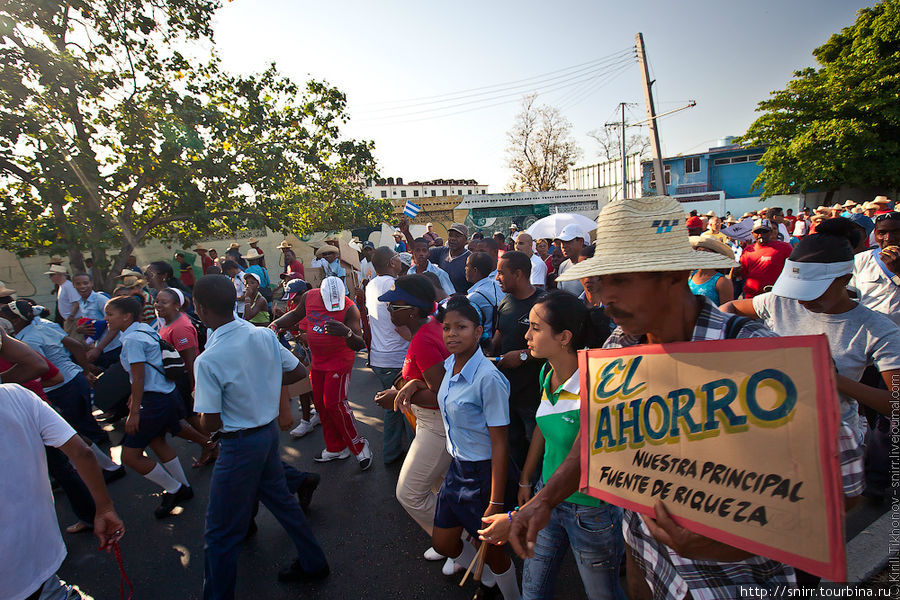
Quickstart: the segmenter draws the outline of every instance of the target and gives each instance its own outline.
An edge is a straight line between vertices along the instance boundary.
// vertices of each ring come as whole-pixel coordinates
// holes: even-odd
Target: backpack
[[[186,366],[179,352],[170,344],[162,339],[158,336],[154,336],[147,332],[141,331],[149,336],[158,342],[162,357],[162,369],[151,363],[148,364],[163,375],[167,380],[174,381],[178,381],[187,374]]]

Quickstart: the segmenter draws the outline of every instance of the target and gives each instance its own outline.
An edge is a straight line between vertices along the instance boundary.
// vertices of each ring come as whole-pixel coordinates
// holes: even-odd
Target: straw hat
[[[248,244],[252,245],[254,244],[258,244],[259,242],[260,241],[256,238],[251,237],[248,241]]]
[[[866,202],[863,206],[863,210],[878,210],[880,206],[876,203],[871,201],[870,202]]]
[[[123,268],[118,278],[131,277],[138,277],[138,278],[142,277],[141,273],[127,268]]]
[[[210,249],[205,248],[201,246],[198,246],[194,248],[195,253],[196,252],[206,252]]]
[[[856,202],[850,199],[849,199],[841,206],[844,208],[848,208],[852,207],[857,206]]]
[[[143,287],[146,283],[146,280],[142,277],[133,275],[130,275],[122,277],[122,286],[131,288],[139,286]]]
[[[3,282],[0,282],[0,298],[13,296],[17,292],[13,289],[7,288]]]
[[[283,240],[277,247],[277,249],[292,249],[292,244],[290,244],[287,240]]]
[[[887,196],[880,195],[875,197],[871,202],[877,205],[883,204],[885,205],[889,204],[890,200]]]
[[[67,269],[61,265],[55,264],[51,264],[48,271],[44,273],[45,275],[62,274],[67,274]]]
[[[706,252],[696,252],[692,249],[683,220],[683,209],[679,202],[668,196],[657,196],[636,199],[618,200],[607,204],[598,216],[597,239],[594,256],[571,267],[558,277],[558,281],[568,281],[590,276],[635,272],[678,271],[697,269],[715,269],[736,267],[737,263],[719,254]],[[633,242],[639,238],[639,245]]]
[[[240,246],[239,244],[235,242],[236,243],[231,243],[229,247],[229,250],[236,250],[240,248]]]
[[[833,210],[840,210],[844,207],[840,204],[836,203],[830,208]]]
[[[339,254],[339,249],[329,244],[326,244],[315,250],[315,255],[318,259],[325,254],[331,252]]]
[[[255,248],[251,248],[247,255],[241,257],[247,260],[251,260],[260,259],[263,255]]]
[[[703,248],[715,252],[732,260],[734,259],[734,252],[729,246],[714,238],[709,236],[690,236],[689,240],[693,249],[696,250]]]

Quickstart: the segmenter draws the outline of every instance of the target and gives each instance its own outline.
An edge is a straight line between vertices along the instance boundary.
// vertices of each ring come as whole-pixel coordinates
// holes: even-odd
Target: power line
[[[356,122],[390,121],[389,120],[422,114],[437,113],[465,106],[482,105],[473,108],[486,108],[517,100],[522,96],[523,89],[506,91],[495,91],[493,96],[468,100],[451,104],[395,114],[360,118]],[[625,57],[616,63],[589,73],[571,77],[554,83],[535,86],[523,91],[539,93],[548,93],[587,83],[611,73],[616,73],[623,68],[634,62],[632,58]],[[498,103],[484,104],[506,98]]]
[[[494,93],[490,91],[482,92],[488,90],[500,91],[493,88],[523,87],[522,83],[527,87],[527,82],[558,79],[580,71],[589,70],[599,67],[608,62],[615,62],[628,55],[634,55],[634,48],[628,48],[594,60],[533,76],[526,78],[442,94],[405,99],[370,103],[362,106],[364,112],[373,112],[377,110],[389,110],[393,108],[403,108],[415,106],[419,104],[429,104],[437,102],[457,100],[456,96],[478,96],[473,92]],[[370,109],[366,107],[382,106],[383,105],[395,105],[384,109]]]
[[[564,101],[559,107],[561,111],[568,110],[582,103],[593,94],[600,89],[611,83],[625,72],[629,70],[631,64],[626,64],[611,73],[610,72],[606,78],[598,80],[581,91],[571,95],[568,101]]]

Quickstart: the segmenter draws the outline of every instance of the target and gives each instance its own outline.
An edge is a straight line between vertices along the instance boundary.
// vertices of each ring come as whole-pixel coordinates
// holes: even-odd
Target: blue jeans
[[[317,572],[327,568],[327,561],[299,505],[297,498],[289,492],[279,454],[277,424],[273,422],[266,427],[237,438],[219,439],[219,454],[211,477],[205,536],[205,574],[203,598],[207,600],[216,599],[232,600],[235,596],[237,561],[242,541],[248,530],[253,509],[258,498],[276,518],[291,538],[297,548],[299,565],[307,572]]]
[[[624,543],[622,531],[623,509],[610,505],[591,507],[562,501],[552,512],[548,525],[538,533],[533,557],[525,560],[522,584],[522,600],[533,600],[553,597],[555,579],[562,561],[571,546],[587,596],[592,600],[625,600],[626,596],[619,583],[619,566],[624,553]]]
[[[383,421],[384,425],[383,432],[383,449],[382,454],[385,464],[390,463],[399,458],[408,448],[414,434],[410,425],[403,413],[392,410],[384,409]],[[401,368],[370,367],[385,390],[391,388],[396,378],[400,373]],[[404,432],[407,436],[404,443]]]

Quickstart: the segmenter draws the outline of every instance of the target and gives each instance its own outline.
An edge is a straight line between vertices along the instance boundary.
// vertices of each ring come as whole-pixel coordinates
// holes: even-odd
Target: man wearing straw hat
[[[76,331],[78,317],[80,313],[80,307],[78,303],[80,296],[69,279],[66,268],[57,264],[51,264],[46,274],[57,287],[57,315],[63,321],[62,326],[66,333],[76,339],[83,339]]]
[[[601,298],[606,312],[618,326],[603,348],[617,348],[642,344],[775,336],[757,321],[732,322],[733,317],[721,312],[708,298],[692,295],[686,282],[692,269],[733,268],[737,263],[718,253],[692,251],[685,226],[681,204],[668,196],[615,201],[603,208],[598,218],[597,242],[594,256],[574,266],[563,275],[564,279],[598,276],[602,284]],[[629,584],[655,591],[654,598],[683,598],[689,593],[695,598],[740,598],[739,586],[774,588],[778,585],[796,585],[793,568],[737,549],[683,529],[671,520],[661,501],[655,506],[656,520],[626,510],[623,528],[626,538]],[[578,489],[580,476],[580,439],[576,439],[568,457],[536,496],[514,516],[509,542],[520,556],[532,555],[537,532],[549,522],[550,510]],[[635,238],[643,240],[639,246],[632,243]]]
[[[264,260],[262,252],[251,246],[250,252],[242,257],[247,260],[249,264],[245,272],[256,275],[262,289],[270,289],[270,281],[267,269],[261,264]]]
[[[201,246],[194,247],[194,251],[200,256],[202,273],[204,275],[208,274],[208,270],[214,263],[214,259],[207,255],[208,249]]]

